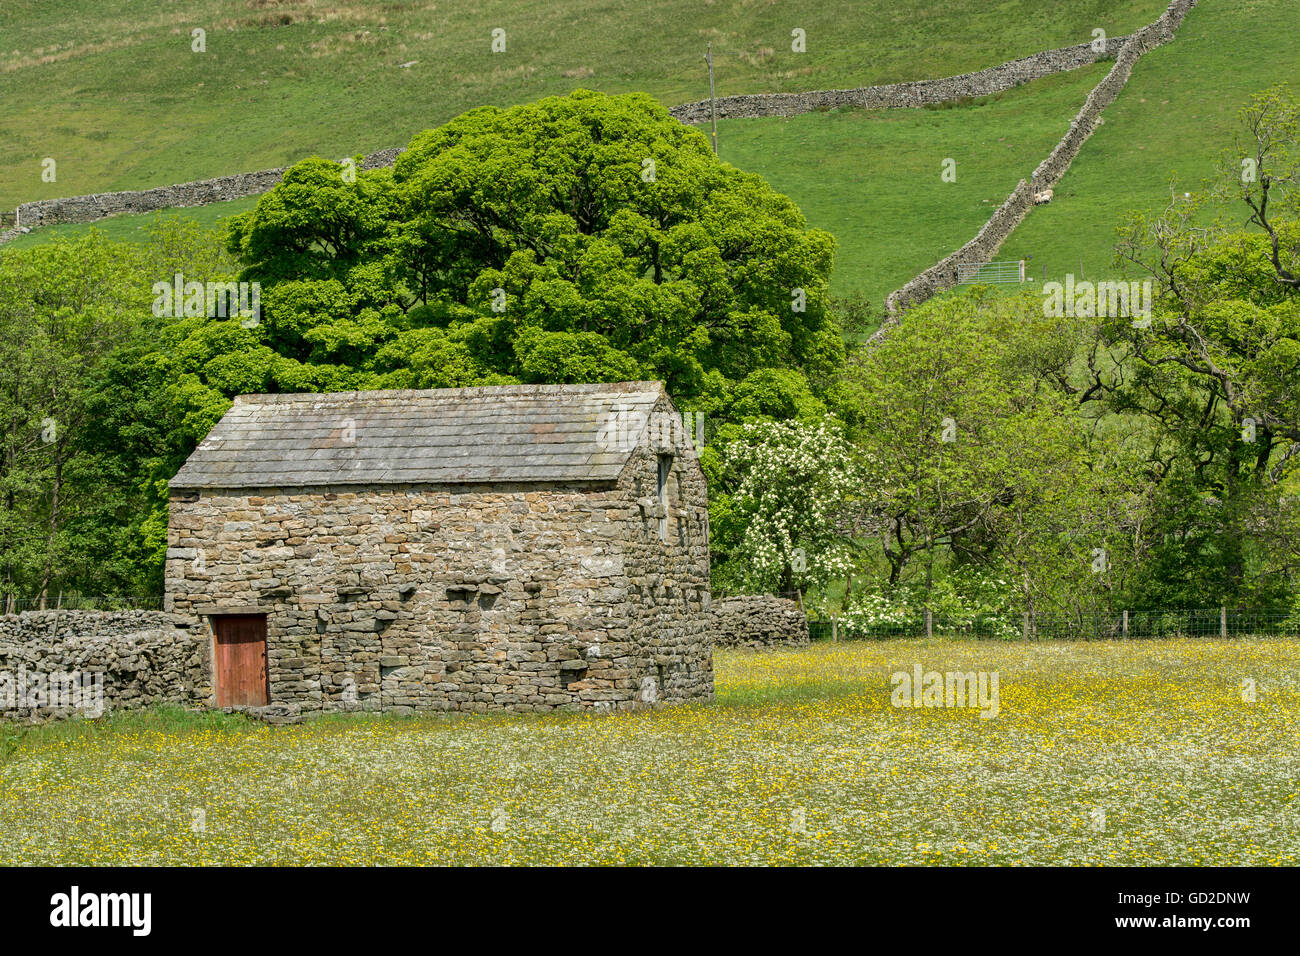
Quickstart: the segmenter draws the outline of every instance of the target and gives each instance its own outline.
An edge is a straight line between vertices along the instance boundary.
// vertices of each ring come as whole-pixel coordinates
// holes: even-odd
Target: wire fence
[[[1042,614],[955,620],[935,616],[928,625],[922,620],[848,627],[843,620],[809,620],[810,635],[814,640],[915,638],[925,636],[1036,640],[1116,640],[1184,638],[1230,638],[1252,636],[1300,637],[1300,614],[1290,610],[1203,608],[1199,609],[1129,610],[1066,614]]]
[[[981,639],[1074,640],[1115,640],[1201,637],[1226,638],[1253,636],[1300,637],[1300,612],[1282,609],[1201,608],[1197,609],[1147,609],[1056,614],[1014,615],[955,619],[935,615],[928,624],[922,619],[867,625],[849,625],[843,620],[811,616],[808,625],[812,640],[872,639],[877,640],[930,636]],[[0,615],[42,610],[163,610],[163,595],[90,595],[64,592],[42,598],[0,594]],[[800,596],[792,592],[784,597],[795,599]]]
[[[16,614],[28,611],[51,610],[163,610],[163,597],[159,595],[127,596],[119,595],[86,595],[78,593],[58,593],[39,597],[19,597],[15,595],[0,595],[0,614]]]

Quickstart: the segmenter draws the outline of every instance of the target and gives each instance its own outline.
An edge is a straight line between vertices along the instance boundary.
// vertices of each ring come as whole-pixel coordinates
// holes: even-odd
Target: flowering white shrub
[[[763,422],[744,425],[740,437],[726,449],[728,461],[741,477],[733,505],[737,518],[744,522],[744,530],[734,557],[744,587],[766,591],[804,590],[847,575],[851,567],[847,544],[836,531],[836,520],[857,488],[849,449],[836,425],[830,419],[814,424],[798,422]]]
[[[844,611],[843,624],[846,633],[852,636],[866,636],[884,629],[903,631],[920,627],[922,622],[922,612],[917,609],[911,592],[903,587],[892,596],[871,592],[860,592],[850,606]]]
[[[1016,624],[1017,614],[1013,608],[1014,590],[1005,580],[980,570],[962,567],[954,570],[936,580],[927,599],[924,591],[906,585],[896,588],[889,594],[867,591],[856,592],[843,614],[844,629],[852,636],[868,636],[883,633],[918,633],[924,628],[924,613],[927,603],[937,624],[943,629],[972,629],[978,633],[1008,639],[1021,636]]]

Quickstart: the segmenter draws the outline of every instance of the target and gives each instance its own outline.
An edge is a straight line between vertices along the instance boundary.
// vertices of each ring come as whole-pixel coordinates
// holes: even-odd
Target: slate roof
[[[630,382],[617,384],[521,386],[240,396],[169,483],[172,489],[301,487],[316,485],[608,481],[616,479],[629,458],[634,443],[609,440],[610,421],[644,426],[654,405],[665,394],[661,382]]]

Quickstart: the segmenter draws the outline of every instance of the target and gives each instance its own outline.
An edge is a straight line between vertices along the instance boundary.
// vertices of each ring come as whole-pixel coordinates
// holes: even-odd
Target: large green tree
[[[132,280],[140,273],[136,247],[112,245],[94,235],[0,255],[0,611],[21,596],[43,604],[85,564],[87,520],[103,506],[89,438],[96,427],[94,373],[130,336],[147,301],[147,288]]]
[[[394,168],[355,172],[348,165],[314,158],[295,165],[253,211],[235,219],[219,255],[196,233],[154,237],[132,265],[120,267],[121,281],[140,294],[182,272],[187,282],[239,278],[260,285],[260,316],[135,314],[132,338],[95,367],[90,400],[97,420],[93,451],[113,493],[97,497],[102,516],[94,545],[75,549],[89,560],[72,577],[88,588],[160,590],[166,526],[166,480],[240,393],[664,379],[683,408],[707,413],[711,434],[733,422],[822,414],[822,399],[844,358],[841,333],[830,312],[827,286],[834,246],[828,234],[808,227],[795,205],[760,179],[717,160],[700,133],[675,121],[647,95],[610,96],[582,91],[510,109],[481,108],[415,137]]]
[[[760,179],[716,159],[703,134],[674,120],[646,94],[615,96],[579,91],[511,109],[479,108],[415,137],[392,169],[352,173],[348,166],[318,159],[300,163],[231,229],[230,248],[247,264],[242,277],[262,283],[264,322],[236,351],[271,353],[294,362],[283,370],[268,358],[264,389],[326,388],[343,380],[360,387],[440,387],[517,381],[538,383],[660,378],[682,403],[717,414],[747,378],[780,368],[820,390],[834,374],[844,355],[840,331],[829,311],[827,286],[834,248],[829,234],[809,228],[795,205]]]
[[[214,238],[192,225],[167,220],[140,243],[111,242],[95,231],[73,239],[58,238],[29,249],[0,249],[0,610],[18,598],[49,604],[70,593],[128,595],[159,594],[166,519],[165,483],[225,405],[195,415],[196,404],[185,400],[198,383],[172,374],[181,356],[157,351],[177,320],[152,314],[153,285],[179,273],[198,281],[231,277],[233,265]]]

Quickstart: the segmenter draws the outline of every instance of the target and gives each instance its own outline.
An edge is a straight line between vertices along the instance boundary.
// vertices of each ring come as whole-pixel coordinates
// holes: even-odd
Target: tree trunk
[[[933,634],[933,619],[931,603],[931,597],[933,577],[934,552],[932,539],[927,539],[927,558],[925,588],[925,598],[924,615],[926,634],[927,639],[932,638]]]
[[[51,506],[49,524],[49,534],[46,547],[46,556],[39,592],[40,610],[46,610],[48,590],[52,572],[59,517],[62,463],[57,441],[55,447],[55,468],[51,496]]]

